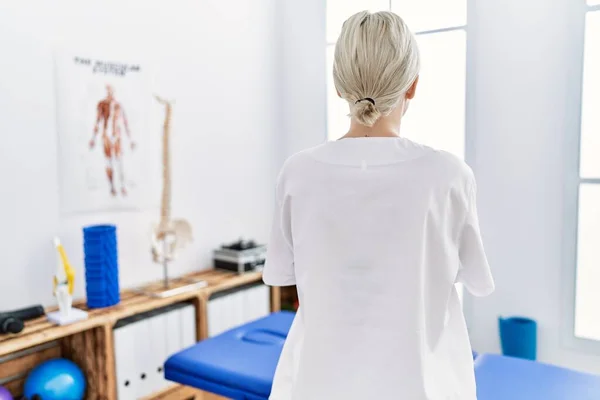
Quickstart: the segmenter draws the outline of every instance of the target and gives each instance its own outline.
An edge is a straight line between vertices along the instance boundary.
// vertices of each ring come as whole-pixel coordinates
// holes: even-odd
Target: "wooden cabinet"
[[[207,308],[208,299],[213,293],[259,282],[263,279],[261,273],[255,272],[240,275],[214,270],[208,270],[189,275],[180,280],[182,286],[189,278],[206,280],[206,287],[167,298],[154,298],[132,290],[127,290],[121,293],[121,302],[113,307],[89,310],[85,307],[85,301],[75,302],[74,307],[84,309],[90,313],[87,320],[64,326],[55,326],[48,322],[45,317],[27,322],[24,331],[16,335],[0,335],[0,381],[16,396],[21,395],[25,378],[28,372],[42,361],[58,357],[71,359],[81,367],[87,379],[86,399],[95,400],[116,400],[115,365],[113,334],[113,326],[121,319],[181,302],[192,302],[195,307],[197,341],[208,337]],[[222,400],[222,398],[186,387],[174,385],[168,389],[145,398],[157,400]],[[278,288],[271,288],[271,311],[277,311],[281,308],[280,292]],[[160,282],[147,287],[147,290],[160,290]],[[174,279],[173,284],[178,286],[178,281]]]

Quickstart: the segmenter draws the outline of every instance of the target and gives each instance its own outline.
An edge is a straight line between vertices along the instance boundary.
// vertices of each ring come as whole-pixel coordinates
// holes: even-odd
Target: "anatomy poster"
[[[64,214],[125,209],[139,209],[144,207],[151,181],[148,173],[155,161],[156,151],[154,129],[148,129],[153,124],[149,116],[152,99],[149,71],[145,65],[129,61],[88,57],[84,55],[63,55],[56,56],[56,77],[59,147],[58,151],[61,209]]]

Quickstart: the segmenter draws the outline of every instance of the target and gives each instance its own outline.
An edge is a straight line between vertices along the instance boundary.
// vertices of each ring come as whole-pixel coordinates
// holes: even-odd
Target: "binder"
[[[181,308],[180,312],[181,320],[181,349],[189,347],[197,343],[196,338],[196,318],[195,307],[192,305],[186,305],[185,307]]]
[[[223,296],[218,298],[210,299],[208,303],[208,310],[209,318],[208,322],[209,326],[209,336],[215,336],[222,332],[224,324],[223,323]]]
[[[250,315],[249,321],[253,321],[262,317],[267,316],[270,312],[270,304],[269,291],[268,287],[262,285],[248,289],[249,294],[248,295],[249,299],[247,303],[247,307],[249,308],[248,314]]]
[[[117,395],[119,400],[137,399],[138,383],[138,377],[136,371],[136,367],[135,354],[132,354],[135,348],[136,336],[136,327],[133,323],[113,330],[114,339]]]
[[[234,292],[231,299],[232,314],[233,314],[232,324],[231,328],[237,327],[244,324],[246,322],[245,319],[245,290]]]
[[[259,315],[256,305],[258,294],[258,287],[252,287],[247,290],[248,301],[246,302],[247,312],[249,316],[248,322],[253,321],[257,319]]]
[[[252,297],[253,292],[253,288],[249,288],[247,289],[242,291],[241,294],[244,303],[243,310],[243,323],[247,323],[252,321],[253,319],[253,312],[252,307],[251,305],[253,300]]]
[[[222,300],[223,304],[222,309],[223,317],[222,315],[223,320],[223,324],[221,332],[226,331],[230,329],[234,326],[235,311],[233,307],[232,301],[234,294],[228,294],[223,296]]]
[[[163,362],[170,356],[178,352],[183,348],[181,338],[182,335],[180,309],[174,309],[166,314],[166,322],[165,326],[166,336],[167,356]]]
[[[150,318],[141,319],[131,324],[134,328],[135,336],[135,341],[134,345],[135,351],[135,359],[136,377],[138,381],[137,398],[144,397],[152,393],[152,351],[153,347],[152,336],[150,333]]]
[[[257,287],[257,309],[258,319],[270,315],[270,289],[266,285],[262,285]]]
[[[151,363],[149,367],[149,374],[148,379],[151,392],[156,392],[167,387],[170,384],[164,378],[163,365],[168,356],[167,339],[168,328],[167,325],[167,317],[174,311],[168,311],[168,312],[154,316],[148,320],[149,326],[149,330],[148,334],[151,335],[152,348],[149,351],[151,358]]]

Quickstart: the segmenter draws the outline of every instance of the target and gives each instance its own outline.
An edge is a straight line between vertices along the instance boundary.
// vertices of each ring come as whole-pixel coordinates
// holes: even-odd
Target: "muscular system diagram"
[[[111,195],[117,197],[117,184],[115,176],[115,172],[117,173],[120,186],[120,193],[123,197],[127,195],[127,188],[123,160],[123,138],[125,133],[130,144],[131,150],[135,150],[135,143],[132,139],[125,111],[122,104],[117,100],[114,87],[110,85],[106,85],[106,96],[97,103],[96,118],[92,138],[89,143],[90,149],[94,149],[99,132],[106,164],[105,169]]]

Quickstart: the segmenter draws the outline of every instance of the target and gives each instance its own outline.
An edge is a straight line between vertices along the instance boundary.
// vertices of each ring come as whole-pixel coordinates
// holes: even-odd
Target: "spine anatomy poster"
[[[61,210],[63,214],[130,209],[139,209],[144,207],[151,181],[148,176],[148,166],[152,164],[156,149],[154,135],[149,135],[149,111],[152,103],[151,79],[144,65],[124,61],[94,58],[78,55],[62,55],[56,55],[56,76],[59,147],[58,151]]]

